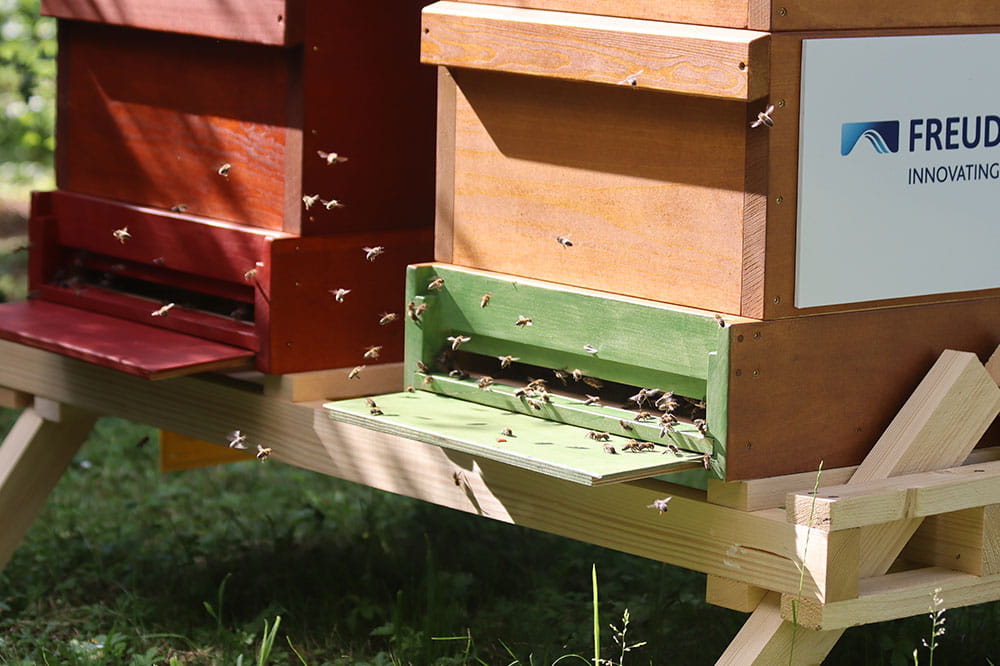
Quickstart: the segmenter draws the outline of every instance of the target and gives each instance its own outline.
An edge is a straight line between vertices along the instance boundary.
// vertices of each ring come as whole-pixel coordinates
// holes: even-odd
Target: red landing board
[[[187,335],[58,304],[35,300],[26,302],[11,303],[0,306],[0,338],[59,353],[71,357],[151,379],[162,379],[205,371],[246,367],[252,363],[253,352]]]

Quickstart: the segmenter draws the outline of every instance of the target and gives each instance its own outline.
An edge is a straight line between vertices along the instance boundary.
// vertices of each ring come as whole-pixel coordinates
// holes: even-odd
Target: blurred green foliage
[[[0,0],[0,181],[16,184],[37,182],[52,170],[54,142],[56,52],[57,48],[55,19],[39,16],[39,0]]]

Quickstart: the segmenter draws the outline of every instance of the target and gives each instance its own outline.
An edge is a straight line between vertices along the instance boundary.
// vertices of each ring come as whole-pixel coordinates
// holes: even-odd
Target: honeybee
[[[366,253],[366,259],[369,261],[373,261],[379,256],[384,253],[385,249],[384,246],[377,246],[373,247],[365,247],[361,249]]]
[[[188,207],[184,204],[176,204],[169,209],[173,212],[182,213],[186,211]]]
[[[711,453],[705,453],[702,457],[702,461],[703,465],[706,470],[710,469],[711,465]]]
[[[602,381],[596,378],[587,376],[582,378],[582,381],[587,385],[595,389],[600,389],[604,386]]]
[[[716,313],[714,316],[716,320],[720,327],[725,328],[726,324],[726,322],[724,318],[720,314]]]
[[[758,113],[757,119],[750,124],[751,129],[764,125],[768,127],[773,127],[774,123],[770,115],[774,110],[774,104],[768,106],[766,110]]]
[[[335,199],[327,200],[320,199],[321,203],[326,210],[330,210],[345,207],[345,204]]]
[[[673,392],[666,392],[655,403],[655,407],[661,411],[668,413],[671,413],[677,409],[678,403],[674,396]]]
[[[428,375],[423,378],[422,383],[422,384],[426,385],[430,385],[433,381],[433,376],[429,375]]]
[[[582,380],[583,376],[583,372],[579,369],[574,369],[569,372],[575,381],[578,382]]]
[[[508,427],[506,427],[502,429],[500,434],[506,437],[512,437],[513,435],[512,429]]]
[[[672,443],[668,443],[667,442],[666,447],[668,451],[669,452],[673,454],[679,454],[679,448],[675,445]]]
[[[232,165],[228,163],[223,163],[219,168],[217,172],[220,176],[227,178],[229,177]]]
[[[621,419],[619,419],[618,424],[626,431],[633,431],[634,427],[628,422]]]
[[[408,393],[415,393],[416,389],[411,385],[407,385],[404,390]]]
[[[519,357],[514,357],[510,355],[496,357],[499,359],[501,369],[505,369],[509,367],[511,363],[519,360]]]
[[[494,383],[493,378],[488,376],[482,376],[477,383],[478,388],[485,390],[490,390],[490,388]]]
[[[352,291],[350,289],[340,288],[328,290],[332,295],[333,293],[336,303],[344,303],[344,297]]]
[[[468,374],[460,368],[456,368],[448,372],[449,377],[457,379],[463,379],[469,376]]]
[[[244,280],[249,282],[256,278],[259,270],[255,267],[250,269],[246,271],[243,275]]]
[[[601,432],[590,430],[586,434],[587,437],[596,441],[610,441],[610,434],[606,432]]]
[[[606,453],[613,454],[617,454],[617,451],[613,445],[609,443],[605,443],[607,444],[604,444],[603,449]]]
[[[491,300],[491,293],[486,293],[481,297],[480,306],[481,308],[485,308]]]
[[[638,441],[634,439],[631,439],[622,447],[623,451],[637,452],[641,449]]]
[[[314,195],[303,195],[302,200],[304,205],[307,210],[311,208],[316,202],[320,200],[320,194]]]
[[[263,462],[267,460],[270,456],[272,452],[272,449],[268,447],[264,447],[258,444],[257,449],[256,457],[259,461]]]
[[[169,303],[152,312],[149,316],[158,317],[165,317],[170,310],[175,307],[175,303]]]
[[[395,313],[382,313],[378,323],[383,326],[395,321],[399,316]]]
[[[583,344],[583,350],[588,353],[594,355],[598,354],[598,349],[593,346],[589,344],[585,344],[584,346]]]
[[[703,419],[694,419],[693,424],[699,433],[703,438],[708,435],[708,431],[707,422]]]
[[[347,156],[342,156],[335,152],[328,152],[320,150],[317,150],[317,154],[321,159],[325,161],[328,166],[348,161]]]
[[[378,406],[377,405],[376,403],[373,399],[369,397],[365,397],[364,399],[366,403],[370,408],[374,408]]]
[[[467,336],[457,335],[459,336],[448,336],[447,339],[451,344],[451,348],[453,351],[457,351],[461,345],[471,340],[471,337]]]
[[[418,372],[425,374],[429,373],[429,369],[427,365],[423,362],[417,359],[416,365]]]
[[[460,487],[463,485],[464,478],[460,471],[454,471],[452,475],[452,479],[455,486]]]
[[[228,435],[229,440],[228,443],[229,448],[238,449],[242,450],[247,448],[246,441],[248,437],[239,430],[235,430]]]
[[[515,322],[515,326],[521,327],[532,326],[534,321],[531,318],[523,316],[524,315],[519,315],[517,321]]]
[[[526,397],[527,391],[523,388],[518,388],[513,391],[513,396],[516,398],[522,399]]]
[[[415,322],[419,322],[421,316],[428,306],[427,303],[422,303],[418,304],[411,300],[407,305],[407,315]]]
[[[650,420],[654,418],[653,414],[649,412],[645,411],[639,411],[635,416],[633,420],[638,421]]]
[[[651,451],[655,449],[655,445],[650,442],[640,442],[639,447],[639,451]]]
[[[668,505],[672,498],[673,497],[666,497],[661,499],[655,499],[652,504],[649,505],[645,508],[652,508],[657,510],[660,515],[668,511]]]
[[[124,244],[126,240],[131,238],[131,235],[128,231],[127,225],[124,228],[113,230],[113,237],[117,239],[120,243]]]
[[[600,401],[600,397],[598,396],[585,394],[585,399],[583,404],[588,406],[598,404],[599,406]]]
[[[382,347],[381,345],[375,345],[367,348],[363,355],[364,358],[374,360],[379,358]]]
[[[366,365],[360,365],[355,367],[349,372],[348,376],[348,380],[357,378],[364,369],[365,369]]]
[[[526,402],[532,409],[537,410],[541,410],[542,406],[541,402],[537,400],[532,398],[527,398]]]
[[[430,282],[426,288],[430,291],[439,290],[444,286],[445,282],[444,278],[438,277]]]
[[[384,413],[381,409],[376,406],[377,407],[371,407],[370,410],[370,414],[373,416],[379,416],[384,415]]]
[[[530,390],[541,391],[545,391],[547,388],[547,382],[543,379],[531,379],[525,387]]]
[[[562,236],[556,236],[556,240],[559,244],[565,248],[573,247],[573,242],[569,238]]]
[[[564,386],[568,384],[568,376],[566,372],[559,370],[553,370],[553,373],[556,378],[561,381]]]
[[[685,397],[685,400],[690,404],[696,409],[700,409],[703,410],[707,408],[707,402],[704,400],[697,400],[690,398]]]

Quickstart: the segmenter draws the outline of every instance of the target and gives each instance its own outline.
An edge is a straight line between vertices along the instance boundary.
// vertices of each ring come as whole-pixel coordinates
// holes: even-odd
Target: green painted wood
[[[710,353],[717,348],[719,326],[712,313],[514,277],[437,264],[409,267],[407,299],[423,296],[429,305],[421,323],[407,321],[408,328],[419,330],[420,345],[408,345],[408,366],[415,362],[417,350],[424,361],[434,358],[448,343],[446,337],[459,334],[472,338],[461,349],[488,356],[513,355],[525,363],[552,368],[578,368],[588,375],[636,386],[657,387],[699,399],[706,395]],[[427,289],[429,283],[436,278],[444,278],[444,286],[435,292]],[[521,316],[532,318],[532,326],[517,327],[514,322]],[[486,308],[480,305],[484,293],[492,294]],[[583,350],[586,344],[598,350],[594,355]]]
[[[619,453],[611,454],[604,450],[604,443],[587,438],[587,429],[512,412],[425,391],[382,394],[374,398],[383,414],[374,416],[364,398],[331,402],[323,405],[335,420],[485,458],[585,485],[599,485],[655,476],[673,470],[690,469],[701,465],[701,455],[683,452],[675,454],[665,447],[657,447],[656,451],[636,453],[622,451],[626,438],[612,436],[610,443]],[[513,436],[501,435],[502,428],[511,428]]]
[[[436,393],[539,418],[565,423],[584,428],[663,445],[673,444],[679,448],[700,453],[711,453],[717,448],[711,437],[702,437],[694,426],[682,422],[670,433],[661,438],[659,434],[660,425],[657,421],[633,421],[636,412],[606,406],[586,405],[580,400],[551,394],[550,401],[540,403],[540,409],[532,408],[526,401],[514,396],[514,388],[496,383],[488,390],[480,389],[474,379],[461,380],[437,374],[432,374],[432,384],[424,387]],[[627,431],[619,422],[624,420],[633,430]]]
[[[710,356],[708,390],[706,401],[706,419],[709,434],[715,442],[715,450],[711,462],[712,475],[719,479],[725,479],[728,441],[728,384],[730,368],[730,352],[731,327],[718,329],[718,339],[717,350]]]

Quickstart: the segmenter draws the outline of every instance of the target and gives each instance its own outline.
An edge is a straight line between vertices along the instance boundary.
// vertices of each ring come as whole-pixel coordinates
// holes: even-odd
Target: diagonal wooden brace
[[[942,354],[856,471],[848,485],[904,474],[957,466],[964,460],[1000,411],[1000,391],[995,380],[974,354],[948,350]],[[844,630],[809,631],[783,619],[781,615],[781,597],[776,593],[768,593],[717,663],[722,664],[820,664]],[[884,575],[924,519],[916,517],[880,525],[862,526],[859,578]]]
[[[71,460],[87,437],[96,419],[96,414],[36,397],[35,405],[24,410],[0,447],[0,515],[4,516],[4,528],[0,533],[0,570],[6,565]]]

